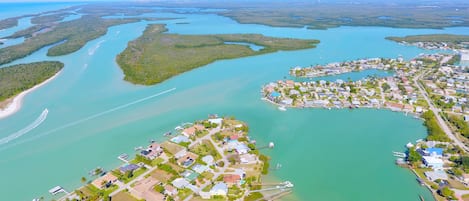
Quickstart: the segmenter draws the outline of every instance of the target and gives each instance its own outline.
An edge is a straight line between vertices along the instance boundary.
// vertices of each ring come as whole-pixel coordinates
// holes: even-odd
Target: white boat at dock
[[[406,157],[406,154],[401,152],[393,152],[393,154],[395,157],[399,157],[404,158]]]
[[[53,195],[55,195],[62,192],[67,193],[61,186],[57,186],[49,190],[49,193]]]
[[[277,108],[281,111],[286,111],[287,110],[285,106],[280,106]]]

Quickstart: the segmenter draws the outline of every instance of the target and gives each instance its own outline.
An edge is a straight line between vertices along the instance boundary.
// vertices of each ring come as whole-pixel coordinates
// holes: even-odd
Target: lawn
[[[183,200],[193,193],[190,189],[186,188],[179,190],[178,193],[179,200]]]
[[[208,140],[203,140],[201,144],[196,146],[192,148],[191,149],[190,151],[195,153],[198,155],[202,156],[211,155],[217,160],[221,159],[221,156],[217,151],[212,143]]]
[[[152,177],[164,183],[167,183],[169,179],[173,176],[172,174],[165,171],[163,170],[157,169],[155,170],[151,173],[150,174]]]
[[[126,191],[122,191],[120,192],[114,196],[112,197],[112,201],[138,201],[137,199],[132,196],[127,192]]]
[[[185,149],[185,148],[181,146],[171,142],[166,141],[161,144],[161,145],[166,151],[173,155],[184,149]]]

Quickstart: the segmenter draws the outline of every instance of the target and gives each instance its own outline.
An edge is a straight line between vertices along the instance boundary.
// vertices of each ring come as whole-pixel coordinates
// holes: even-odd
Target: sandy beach
[[[58,72],[53,76],[41,83],[27,90],[22,92],[14,97],[6,100],[4,102],[0,103],[0,105],[6,104],[6,107],[2,108],[0,108],[0,119],[7,117],[17,112],[21,107],[23,99],[27,94],[37,89],[51,81],[59,75],[62,70]]]

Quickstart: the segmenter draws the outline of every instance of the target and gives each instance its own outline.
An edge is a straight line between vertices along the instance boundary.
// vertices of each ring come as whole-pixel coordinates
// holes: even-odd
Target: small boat
[[[100,174],[105,171],[104,170],[104,169],[100,167],[98,167],[94,169],[89,171],[89,175],[91,176],[95,176]]]
[[[134,149],[135,151],[139,151],[144,149],[144,147],[140,146],[139,147],[135,147]]]
[[[120,159],[128,159],[129,156],[126,154],[124,153],[120,155],[117,157]]]
[[[422,197],[424,196],[419,195],[419,197],[421,201],[425,201],[426,200]]]
[[[411,148],[415,146],[410,142],[406,144],[407,149],[408,148]]]
[[[277,108],[281,111],[286,111],[287,110],[285,106],[280,106]]]
[[[166,132],[164,135],[164,136],[168,136],[172,135],[172,132],[168,131],[170,132]]]

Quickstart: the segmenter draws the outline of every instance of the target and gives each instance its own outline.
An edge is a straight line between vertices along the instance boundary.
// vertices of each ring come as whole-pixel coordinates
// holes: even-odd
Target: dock
[[[68,194],[68,193],[65,189],[60,186],[57,186],[49,190],[49,193],[53,195],[54,195],[64,192],[62,193]]]

